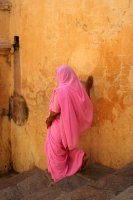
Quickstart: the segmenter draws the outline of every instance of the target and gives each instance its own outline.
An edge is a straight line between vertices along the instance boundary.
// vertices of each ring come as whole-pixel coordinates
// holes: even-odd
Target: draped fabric
[[[54,181],[58,181],[67,176],[71,176],[75,173],[81,168],[83,160],[84,152],[78,148],[80,136],[85,130],[91,126],[93,115],[93,107],[91,102],[85,90],[80,81],[73,70],[69,67],[65,65],[61,65],[57,71],[56,75],[56,79],[58,83],[58,88],[54,91],[51,99],[50,104],[49,110],[55,112],[60,113],[59,117],[53,121],[52,125],[48,129],[48,134],[46,142],[46,152],[48,159],[48,169],[51,174]]]

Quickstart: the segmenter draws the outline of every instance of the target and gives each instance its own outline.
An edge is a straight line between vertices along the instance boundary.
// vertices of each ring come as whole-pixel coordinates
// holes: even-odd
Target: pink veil
[[[59,85],[57,89],[55,90],[53,95],[57,95],[59,102],[61,110],[60,121],[61,119],[60,128],[61,136],[63,145],[64,147],[69,149],[70,150],[75,148],[78,146],[79,142],[80,135],[88,128],[90,127],[92,122],[93,116],[93,108],[92,103],[80,81],[74,71],[70,67],[65,65],[61,65],[57,70],[56,78]],[[51,102],[51,107],[52,105],[52,100]]]

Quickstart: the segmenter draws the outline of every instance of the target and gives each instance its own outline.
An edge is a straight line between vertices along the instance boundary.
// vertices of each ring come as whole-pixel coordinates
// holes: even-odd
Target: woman
[[[93,81],[92,77],[89,78],[86,86],[87,92],[83,86],[73,70],[69,67],[65,65],[61,65],[57,71],[56,77],[58,85],[58,89],[54,90],[53,95],[51,99],[49,110],[50,110],[50,114],[46,121],[48,129],[48,133],[46,141],[46,153],[48,160],[48,170],[51,174],[53,180],[56,182],[66,177],[74,174],[81,169],[84,159],[85,155],[84,151],[78,148],[80,136],[87,128],[89,128],[92,122],[93,114],[93,107],[91,102],[87,94],[90,94],[90,89],[92,85]]]

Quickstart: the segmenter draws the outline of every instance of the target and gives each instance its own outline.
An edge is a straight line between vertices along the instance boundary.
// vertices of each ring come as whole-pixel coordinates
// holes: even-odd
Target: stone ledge
[[[4,1],[0,0],[0,10],[10,11],[11,9],[11,2],[9,1]]]
[[[117,196],[111,199],[112,200],[133,200],[133,186],[131,186],[122,192]]]

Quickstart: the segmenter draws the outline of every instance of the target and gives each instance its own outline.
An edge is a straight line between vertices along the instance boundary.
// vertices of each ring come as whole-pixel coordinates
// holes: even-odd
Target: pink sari
[[[80,136],[85,130],[91,126],[93,115],[93,107],[91,102],[85,90],[80,81],[73,70],[69,67],[65,65],[61,65],[57,71],[57,80],[59,87],[54,91],[51,99],[50,106],[49,110],[55,112],[59,113],[60,111],[60,116],[54,120],[52,124],[48,129],[48,133],[46,141],[46,153],[48,160],[48,171],[50,172],[53,179],[56,182],[66,177],[74,174],[81,168],[83,161],[84,151],[78,148]]]

